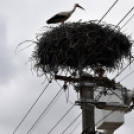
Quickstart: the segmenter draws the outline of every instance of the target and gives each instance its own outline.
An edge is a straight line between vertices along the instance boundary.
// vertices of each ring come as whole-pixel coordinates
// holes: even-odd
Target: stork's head
[[[84,10],[86,10],[82,7],[77,3],[76,2],[75,7],[78,7]]]

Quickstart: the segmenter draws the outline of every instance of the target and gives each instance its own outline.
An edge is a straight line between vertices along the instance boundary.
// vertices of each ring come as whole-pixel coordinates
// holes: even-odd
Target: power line
[[[95,126],[99,124],[99,123],[105,119],[111,114],[118,109],[119,109],[124,102],[122,100],[122,104],[121,102],[120,105],[116,107],[108,114],[101,119],[95,123]],[[125,111],[126,111],[131,107],[127,107]],[[126,101],[129,101],[133,98],[129,98],[130,99]],[[134,94],[132,94],[131,97],[133,97]],[[84,109],[91,110],[87,108],[86,108]],[[118,97],[119,97],[119,96],[118,95]]]
[[[120,21],[117,25],[117,26],[120,25],[123,20],[131,13],[134,8],[133,6],[129,11]]]
[[[35,101],[32,105],[31,107],[27,112],[18,125],[13,132],[13,134],[15,134],[18,129],[24,121],[31,111],[38,101],[43,94],[47,87],[49,86],[50,82],[49,82],[44,89],[39,95]]]
[[[30,129],[28,130],[27,134],[30,134],[37,126],[41,119],[43,119],[44,115],[46,111],[55,100],[56,98],[60,93],[63,89],[64,88],[61,88],[51,101],[43,111],[42,113],[34,123]]]
[[[122,102],[122,99],[117,93],[112,90],[113,94],[116,95]]]
[[[108,114],[101,119],[97,122],[94,124],[97,125],[102,121],[108,117],[108,116],[121,107],[121,105],[125,102],[121,102],[123,103],[119,103],[121,104],[115,108]],[[127,111],[127,109],[129,109],[129,107],[127,108],[126,109],[125,111]],[[127,101],[130,101],[132,98],[131,98]],[[132,94],[132,97],[133,97],[134,94]]]
[[[52,107],[57,101],[59,98],[63,93],[63,90],[60,95],[56,98],[55,102],[47,109],[46,113],[44,113],[37,123],[36,123],[30,132],[30,134],[33,132],[33,131],[38,125],[42,120],[44,117],[49,111]]]
[[[63,134],[67,131],[70,126],[80,117],[82,113],[80,113],[70,124],[62,133]]]
[[[55,129],[55,128],[63,119],[72,109],[72,107],[73,109],[75,105],[72,105],[72,106],[64,115],[56,124],[48,133],[49,134]]]
[[[96,122],[95,126],[99,124],[99,123],[105,119],[111,114],[119,108],[120,108],[121,104],[123,104],[122,102],[118,107],[114,108],[110,113],[105,116],[100,120],[97,122]]]
[[[120,82],[127,78],[128,76],[132,75],[133,72],[134,74],[134,69],[133,71],[123,78],[118,82]]]
[[[71,132],[70,134],[74,134],[73,133],[76,129],[82,122],[82,119]]]
[[[113,79],[117,78],[128,66],[133,62],[134,62],[134,58],[123,70],[116,75]]]
[[[134,13],[128,20],[121,28],[121,29],[127,25],[128,23],[128,22],[132,21],[130,20],[134,17]]]
[[[105,19],[104,18],[115,5],[117,4],[118,0],[116,0],[114,3],[108,10],[102,17],[99,21],[98,23],[99,23],[103,20],[101,19]]]

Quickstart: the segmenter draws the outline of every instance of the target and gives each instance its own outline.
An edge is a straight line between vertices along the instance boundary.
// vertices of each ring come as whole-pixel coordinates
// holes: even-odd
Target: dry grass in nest
[[[104,67],[109,71],[119,68],[123,58],[129,59],[131,55],[131,51],[132,43],[133,43],[130,37],[122,33],[119,28],[115,28],[113,25],[109,25],[105,23],[98,24],[98,22],[96,21],[90,21],[88,22],[84,22],[66,23],[63,25],[59,25],[55,27],[50,27],[37,38],[37,44],[33,53],[32,57],[35,62],[35,68],[44,72],[44,73],[49,72],[55,72],[61,69],[65,70],[64,69],[68,68],[76,70],[89,68],[93,69],[98,68],[102,68]]]

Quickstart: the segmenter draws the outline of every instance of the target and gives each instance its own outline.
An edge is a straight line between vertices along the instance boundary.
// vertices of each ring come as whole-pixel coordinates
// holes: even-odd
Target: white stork
[[[65,20],[66,21],[70,16],[71,16],[74,11],[75,11],[76,7],[78,7],[84,10],[85,9],[78,4],[75,4],[73,9],[71,11],[67,12],[61,12],[57,14],[48,20],[47,21],[46,23],[49,24],[57,23],[62,22],[63,25]]]

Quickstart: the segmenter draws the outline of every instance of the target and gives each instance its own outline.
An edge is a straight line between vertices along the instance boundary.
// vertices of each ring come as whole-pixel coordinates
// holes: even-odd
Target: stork
[[[65,20],[66,21],[70,16],[71,16],[74,11],[75,11],[76,7],[78,7],[84,10],[86,10],[78,4],[75,4],[73,9],[71,11],[67,12],[62,12],[58,13],[48,20],[47,21],[46,23],[49,24],[57,23],[62,22],[63,25]]]

